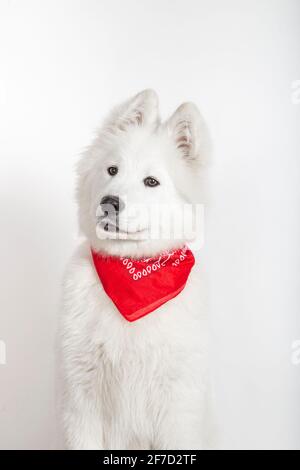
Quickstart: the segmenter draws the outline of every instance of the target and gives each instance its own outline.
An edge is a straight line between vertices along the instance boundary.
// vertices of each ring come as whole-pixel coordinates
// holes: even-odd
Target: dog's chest
[[[136,373],[145,378],[161,371],[165,368],[171,371],[174,367],[179,369],[193,352],[198,350],[201,343],[201,336],[205,334],[205,325],[201,325],[201,320],[199,294],[195,289],[196,285],[191,277],[188,286],[176,297],[146,316],[134,322],[129,322],[124,319],[100,286],[93,291],[94,301],[98,306],[95,312],[94,338],[97,343],[102,345],[100,360],[105,361],[114,368],[114,372],[118,372],[120,382],[123,376],[127,381],[131,376],[134,380],[138,379]]]
[[[104,291],[87,257],[75,262],[65,282],[65,313],[63,330],[65,355],[70,365],[67,372],[77,386],[84,387],[88,395],[92,397],[99,408],[108,435],[116,435],[112,426],[124,429],[135,429],[136,436],[145,433],[145,423],[149,422],[149,435],[151,434],[150,425],[153,416],[161,416],[162,410],[193,392],[199,386],[197,382],[202,375],[198,370],[204,371],[207,333],[205,322],[205,306],[196,270],[191,275],[185,288],[179,295],[144,317],[132,323],[125,320]]]
[[[171,389],[184,390],[187,384],[194,382],[193,376],[196,377],[201,355],[199,349],[201,342],[199,335],[199,321],[192,317],[192,307],[186,293],[182,293],[179,297],[171,301],[164,306],[145,317],[132,323],[127,322],[111,304],[110,299],[105,299],[106,308],[99,312],[99,321],[95,334],[95,341],[101,345],[97,362],[97,377],[96,388],[101,391],[102,397],[106,404],[110,403],[109,409],[117,410],[124,403],[130,411],[127,416],[136,416],[136,422],[139,422],[138,416],[145,418],[145,409],[151,410],[152,415],[156,413],[164,398],[170,396]]]
[[[196,269],[192,273],[184,290],[176,297],[146,316],[132,323],[125,320],[104,291],[101,284],[88,260],[84,260],[79,269],[73,270],[68,282],[67,293],[68,313],[65,328],[68,346],[77,351],[78,362],[83,365],[82,371],[87,370],[93,370],[92,377],[96,374],[100,382],[108,377],[120,385],[124,383],[135,385],[151,383],[154,376],[159,381],[164,375],[169,374],[176,376],[181,373],[187,363],[193,361],[206,342],[205,310]]]

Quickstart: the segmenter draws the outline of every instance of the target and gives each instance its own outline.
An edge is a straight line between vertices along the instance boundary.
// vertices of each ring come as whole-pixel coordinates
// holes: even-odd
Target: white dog
[[[213,434],[208,355],[208,334],[205,290],[201,272],[201,262],[193,267],[193,255],[185,246],[186,236],[152,236],[153,217],[148,217],[149,208],[167,206],[171,215],[178,221],[184,205],[200,203],[205,194],[209,141],[203,120],[195,105],[188,103],[181,105],[167,122],[160,124],[156,92],[145,90],[115,109],[108,117],[94,141],[82,157],[78,169],[78,196],[80,228],[87,239],[72,258],[65,276],[62,321],[62,336],[63,370],[65,386],[63,414],[67,447],[73,449],[199,449],[210,447]],[[159,217],[159,209],[154,219],[160,233],[170,232],[170,217]],[[141,202],[143,209],[129,215],[128,207]]]

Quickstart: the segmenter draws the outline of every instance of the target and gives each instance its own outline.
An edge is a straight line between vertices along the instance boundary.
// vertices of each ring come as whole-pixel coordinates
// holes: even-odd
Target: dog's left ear
[[[110,129],[112,131],[125,131],[132,126],[153,125],[157,123],[159,118],[158,113],[158,98],[156,92],[150,89],[146,89],[115,108],[106,120],[105,127]]]
[[[174,141],[176,146],[182,157],[187,163],[197,163],[201,165],[208,163],[210,152],[210,140],[208,131],[205,122],[196,106],[192,103],[188,102],[181,105],[169,119],[166,124],[169,133]]]

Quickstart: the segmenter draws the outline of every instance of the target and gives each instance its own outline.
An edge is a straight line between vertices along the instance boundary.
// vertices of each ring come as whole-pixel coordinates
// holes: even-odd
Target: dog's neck
[[[185,287],[190,273],[194,265],[195,261],[193,254],[187,246],[184,246],[180,249],[163,253],[159,257],[136,260],[132,259],[107,256],[91,251],[94,266],[104,290],[109,297],[126,320],[132,322],[154,311],[170,300],[180,294]]]
[[[166,252],[179,249],[187,242],[184,240],[145,240],[141,241],[119,240],[98,240],[90,245],[94,252],[116,257],[125,257],[135,259],[140,259],[158,256],[163,252]]]

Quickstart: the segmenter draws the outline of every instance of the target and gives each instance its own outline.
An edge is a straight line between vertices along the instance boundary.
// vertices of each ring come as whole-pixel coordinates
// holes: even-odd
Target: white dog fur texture
[[[64,280],[60,335],[64,389],[62,410],[66,447],[70,449],[204,449],[213,446],[214,434],[209,365],[209,333],[205,283],[201,263],[196,263],[182,293],[148,315],[132,323],[126,321],[103,290],[92,262],[90,249],[110,255],[139,258],[154,256],[166,250],[180,247],[187,240],[177,239],[149,239],[144,233],[140,238],[134,231],[141,221],[135,221],[126,239],[113,239],[109,231],[102,240],[96,234],[96,211],[103,196],[110,194],[126,197],[127,202],[143,202],[146,206],[163,201],[179,206],[188,203],[203,202],[206,196],[207,168],[210,157],[208,132],[198,109],[191,103],[182,104],[166,122],[160,123],[157,94],[151,90],[145,90],[113,110],[103,124],[91,146],[83,154],[78,167],[78,187],[77,194],[80,227],[86,239],[73,256],[66,271]],[[157,178],[161,185],[153,188],[146,187],[143,181],[148,175]],[[107,167],[118,167],[118,175],[108,175]],[[120,227],[126,222],[120,214]]]

